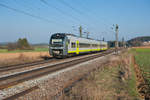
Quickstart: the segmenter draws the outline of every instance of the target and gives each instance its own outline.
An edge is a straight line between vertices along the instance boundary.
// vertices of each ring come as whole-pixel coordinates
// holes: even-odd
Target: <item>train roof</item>
[[[55,33],[52,35],[56,34],[54,35],[58,34],[68,36],[72,36],[80,38],[88,39],[93,40],[94,40],[96,39],[82,37],[72,34],[68,33]],[[98,41],[103,41],[101,40],[95,40]],[[105,40],[104,42],[106,42]]]

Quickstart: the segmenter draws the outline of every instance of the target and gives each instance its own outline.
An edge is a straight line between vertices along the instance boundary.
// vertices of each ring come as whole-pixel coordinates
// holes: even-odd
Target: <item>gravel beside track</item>
[[[79,76],[79,73],[83,74],[91,69],[95,68],[94,66],[96,65],[97,67],[97,64],[91,65],[92,67],[89,68],[89,67],[86,69],[87,66],[86,65],[93,63],[92,61],[97,61],[95,60],[100,59],[102,60],[98,62],[101,63],[99,62],[103,63],[105,60],[105,62],[107,61],[107,57],[111,55],[110,54],[108,55],[105,57],[96,58],[97,59],[91,60],[93,58],[91,57],[92,58],[88,58],[84,61],[90,60],[90,61],[82,63],[84,62],[82,61],[81,60],[81,59],[70,67],[66,69],[61,70],[54,73],[50,74],[47,75],[37,79],[33,79],[19,84],[16,86],[12,86],[11,88],[7,88],[2,90],[0,90],[0,97],[2,98],[13,95],[13,93],[18,93],[26,89],[31,89],[29,88],[36,86],[34,85],[38,85],[39,89],[36,89],[33,93],[35,93],[35,91],[38,91],[47,92],[47,90],[43,91],[44,87],[45,88],[46,90],[45,85],[44,86],[42,85],[47,83],[51,80],[48,79],[52,78],[52,80],[55,80],[53,81],[51,81],[53,82],[48,85],[53,86],[53,84],[57,83],[57,81],[60,81],[58,80],[56,81],[55,79],[57,76],[58,75],[62,74],[60,73],[67,74],[70,73],[70,76],[75,75],[75,74],[69,72],[67,73],[65,72],[68,71],[72,70],[76,68],[77,68],[81,69],[76,71],[78,71],[77,73]],[[49,99],[52,95],[53,94],[53,96],[57,94],[59,92],[54,90],[56,89],[57,90],[61,90],[56,88],[55,89],[51,91],[56,91],[55,92],[51,92],[53,93],[51,95],[49,90],[51,90],[51,89],[50,86],[48,90],[49,95],[48,97]],[[35,95],[30,95],[32,98],[36,98],[36,97],[36,96]],[[65,82],[64,81],[67,79],[63,78],[62,77],[61,81]],[[14,91],[14,89],[17,91],[13,92],[9,92],[8,94],[8,91]],[[47,96],[44,92],[44,94],[43,93],[38,96],[42,95],[45,95]],[[33,100],[39,100],[41,99],[37,99],[39,98]],[[79,66],[84,66],[80,68]],[[60,88],[62,89],[64,85]],[[93,57],[94,59],[96,56]],[[27,98],[29,97],[24,96]],[[63,66],[66,67],[66,65]],[[83,70],[84,72],[84,73],[82,72]],[[68,66],[71,64],[67,65]],[[32,94],[32,92],[30,93],[31,94]],[[21,96],[20,99],[22,98]],[[74,60],[73,62],[75,62]],[[38,92],[40,93],[42,92]],[[106,59],[103,59],[104,58]],[[77,64],[79,65],[76,65]],[[46,83],[45,82],[46,80]],[[22,89],[23,88],[25,89]]]

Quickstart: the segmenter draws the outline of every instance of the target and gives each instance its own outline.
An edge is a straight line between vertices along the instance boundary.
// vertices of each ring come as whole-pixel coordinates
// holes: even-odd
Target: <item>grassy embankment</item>
[[[139,65],[141,71],[144,78],[149,85],[150,88],[150,48],[135,48],[137,49],[133,49],[132,52],[134,52],[135,58],[136,63]]]
[[[105,65],[100,67],[102,69],[97,70],[96,72],[92,72],[86,79],[76,84],[67,95],[65,93],[62,98],[65,100],[105,100],[140,100],[139,97],[139,95],[136,88],[136,78],[133,66],[132,67],[131,56],[129,53],[125,53],[125,54],[115,57],[111,58],[116,60],[110,60],[110,62]]]
[[[38,47],[33,50],[17,50],[9,51],[6,49],[0,49],[0,53],[13,53],[26,52],[47,52],[48,50],[48,48],[42,48]]]

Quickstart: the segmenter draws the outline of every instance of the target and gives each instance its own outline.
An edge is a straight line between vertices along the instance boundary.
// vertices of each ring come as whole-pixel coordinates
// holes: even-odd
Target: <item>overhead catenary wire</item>
[[[96,21],[96,24],[98,22],[102,23],[103,22],[103,25],[108,28],[110,28],[110,26],[109,25],[105,23],[101,20],[97,19],[99,17],[93,16],[97,14],[93,12],[89,12],[89,11],[88,9],[88,13],[86,13],[83,11],[79,10],[71,5],[67,2],[64,0],[56,0],[58,1],[62,4],[69,8],[75,12],[79,14],[84,16],[85,18],[89,19],[87,18],[92,19],[90,18],[94,17],[94,20],[90,20],[91,21]],[[100,18],[103,19],[104,21],[104,18]],[[83,5],[82,7],[84,8]],[[92,17],[91,15],[92,13]],[[81,4],[81,3],[80,2],[80,4]],[[86,9],[86,8],[85,7],[85,9]],[[86,16],[87,17],[85,17],[85,16]],[[90,25],[91,27],[91,24]],[[110,23],[110,25],[111,25],[111,24]],[[92,24],[92,26],[93,26],[93,25]]]
[[[79,14],[84,16],[84,18],[87,18],[87,15],[83,12],[75,8],[68,3],[63,0],[58,0],[59,2],[68,7],[75,12]],[[86,17],[85,17],[86,16]]]
[[[70,8],[74,11],[80,14],[83,14],[83,12],[73,7],[68,3],[63,0],[58,0],[59,2],[66,6]]]
[[[4,4],[2,4],[0,3],[0,6],[15,11],[15,12],[21,13],[28,16],[33,17],[33,18],[39,19],[39,20],[45,21],[45,22],[48,22],[48,23],[57,23],[44,17],[38,16],[31,13],[30,13],[23,10],[17,9]],[[53,7],[55,7],[56,9],[59,10],[59,12],[62,12],[62,14],[66,14],[67,13],[62,10],[56,6],[52,5]],[[75,18],[75,20],[79,21],[79,22],[82,22],[75,17],[73,16],[74,18],[73,19]],[[78,10],[73,10],[79,13],[82,13],[79,11]],[[40,0],[40,1],[45,1],[45,0]],[[46,2],[45,3],[47,3],[49,5],[49,3]],[[68,3],[65,3],[69,5]],[[74,8],[71,6],[70,7],[72,7],[74,9]],[[68,14],[70,16],[70,14]],[[59,23],[59,24],[61,24]],[[58,9],[57,8],[58,8]],[[81,24],[80,25],[81,25]],[[89,26],[89,25],[88,26]]]
[[[73,7],[73,6],[71,6],[68,2],[65,1],[65,0],[58,0],[61,3],[66,6],[73,10],[74,12],[78,13],[78,14],[83,15],[86,18],[88,19],[88,18],[91,19],[91,17],[93,16],[94,17],[94,19],[97,19],[97,17],[94,16],[93,15],[95,15],[92,11],[91,14],[90,13],[86,14],[86,13]],[[106,23],[103,23],[106,27],[109,27],[109,25],[107,25]],[[97,24],[97,22],[100,22],[99,20],[95,20]],[[90,21],[94,21],[94,20],[90,20]],[[90,12],[88,11],[88,12]],[[91,15],[92,14],[92,16]],[[103,22],[101,21],[101,22]],[[81,3],[80,3],[81,4]],[[86,17],[85,16],[86,16]],[[90,24],[91,25],[91,24]],[[93,26],[93,25],[92,26]]]
[[[0,2],[0,6],[8,9],[16,12],[21,13],[28,16],[38,19],[42,21],[44,21],[50,23],[55,23],[55,22],[40,16],[35,15],[24,11],[19,9],[13,8],[4,4],[1,4]]]
[[[67,2],[63,0],[58,0],[59,2],[73,10],[75,12],[79,14],[84,16],[84,18],[90,17],[91,16],[89,16],[84,12],[80,10],[79,10],[72,6]],[[86,16],[87,17],[85,17],[85,16]]]
[[[76,18],[77,17],[72,16],[72,14],[67,13],[59,8],[53,5],[52,5],[46,1],[44,0],[40,0],[42,3],[46,5],[55,9],[60,12],[60,13],[64,15],[64,14],[75,20],[80,23],[81,22],[80,19]]]
[[[77,13],[81,15],[87,16],[84,18],[91,17],[89,16],[85,13],[85,12],[78,9],[77,9],[69,4],[69,3],[64,0],[56,0],[58,1],[64,5],[68,7]]]
[[[89,15],[93,15],[94,19],[95,19],[95,21],[100,22],[100,23],[103,23],[103,25],[105,26],[105,30],[104,31],[108,31],[109,30],[110,31],[110,28],[112,26],[113,23],[109,19],[106,20],[106,18],[102,17],[102,16],[96,17],[95,15],[97,15],[97,13],[95,11],[92,11],[91,10],[87,8],[87,6],[85,6],[86,4],[85,3],[86,3],[86,1],[83,2],[81,1],[81,2],[78,1],[79,3],[82,4],[82,6],[80,6],[80,9],[81,7],[83,8],[82,10],[85,10],[85,9],[88,10],[88,12],[86,11],[85,12],[87,12]],[[108,22],[106,23],[106,22]],[[108,24],[107,24],[108,23]],[[107,34],[108,35],[108,34]],[[110,35],[110,34],[109,35]]]
[[[87,26],[84,22],[83,24],[83,20],[81,20],[71,14],[68,13],[62,10],[56,6],[53,5],[49,3],[45,0],[40,0],[41,2],[50,7],[55,9],[63,15],[68,16],[68,17],[73,19],[74,23],[76,21],[80,24],[77,26],[81,26],[86,25]],[[87,25],[90,26],[92,25]],[[73,8],[72,7],[72,9],[73,9]]]
[[[93,16],[98,14],[93,11],[91,13],[90,9],[89,9],[82,4],[85,4],[86,2],[84,0],[84,3],[82,2],[79,3],[83,5],[81,6],[80,7],[84,8],[81,10],[85,9],[89,11],[88,12],[86,11],[89,15],[93,14],[92,15],[96,21],[96,22],[100,22],[104,24],[105,26],[111,28],[108,26],[113,24],[112,23],[104,18],[100,16],[98,17]],[[106,21],[111,24],[109,24],[109,25],[103,22],[104,21],[106,22]],[[98,18],[99,18],[99,19],[98,20]],[[101,19],[101,20],[100,21],[100,19]],[[103,21],[102,21],[102,20],[103,20]]]
[[[26,8],[28,10],[33,10],[33,5],[27,5],[29,6],[25,5],[26,2],[27,4],[27,2],[23,0],[18,0],[24,3],[17,2],[19,1],[17,0],[13,0],[13,2],[22,7]],[[39,9],[39,8],[38,7],[38,9]]]
[[[16,4],[24,7],[25,8],[26,8],[31,11],[32,9],[33,11],[33,7],[29,6],[24,5],[18,2],[16,1],[18,0],[14,0]],[[58,21],[59,21],[59,25],[61,21],[61,23],[63,23],[66,21],[62,20],[58,20],[61,19],[55,16],[51,15],[50,17],[54,20],[54,19]],[[35,10],[37,8],[39,11],[40,8],[39,7],[35,7],[34,6]],[[50,13],[48,11],[47,9],[47,13]],[[24,1],[23,3],[25,3]],[[21,0],[21,2],[22,2],[22,1]]]
[[[42,17],[38,16],[32,14],[18,9],[10,7],[6,5],[2,4],[1,6],[5,7],[6,8],[10,9],[19,13],[23,13],[24,14],[35,18],[42,19],[42,20],[50,22],[49,20]],[[63,23],[58,23],[61,24]],[[17,3],[18,5],[18,2]],[[64,25],[63,26],[64,28]]]

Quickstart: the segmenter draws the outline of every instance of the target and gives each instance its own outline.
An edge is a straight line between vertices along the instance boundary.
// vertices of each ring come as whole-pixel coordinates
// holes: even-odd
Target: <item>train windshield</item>
[[[52,39],[51,42],[51,44],[62,44],[63,43],[63,39]]]
[[[63,45],[64,38],[65,36],[61,34],[54,34],[51,38],[50,44],[52,45],[50,46],[63,46]]]

